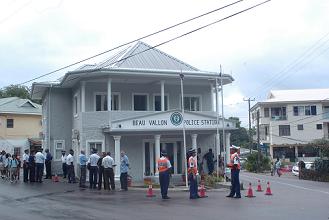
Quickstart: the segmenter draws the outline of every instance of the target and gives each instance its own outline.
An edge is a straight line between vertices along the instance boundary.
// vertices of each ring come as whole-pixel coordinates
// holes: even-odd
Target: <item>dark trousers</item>
[[[98,167],[96,166],[90,166],[89,175],[90,188],[96,188],[97,181],[98,171]]]
[[[102,187],[103,180],[104,174],[104,168],[102,167],[98,167],[98,189],[100,190]],[[104,189],[105,187],[105,180],[104,182]]]
[[[74,183],[76,182],[75,177],[74,165],[67,165],[68,177],[68,182],[70,183]]]
[[[207,163],[208,169],[208,175],[212,175],[214,171],[214,163]]]
[[[160,181],[161,192],[162,198],[166,197],[168,192],[169,182],[170,179],[169,170],[163,172],[159,172],[159,183]]]
[[[67,176],[67,164],[66,163],[62,163],[63,177],[64,178],[68,177]]]
[[[241,197],[240,188],[239,174],[240,170],[236,169],[232,169],[231,172],[231,186],[232,184],[231,189],[230,196],[232,196],[236,195],[237,197]]]
[[[124,190],[128,190],[128,174],[126,171],[125,173],[121,173],[120,175],[120,179],[121,189]]]
[[[42,163],[36,163],[36,182],[40,182],[40,183],[42,182],[42,178],[44,169],[44,164]]]
[[[80,165],[80,172],[81,170],[80,179],[80,187],[85,187],[86,179],[86,165]]]
[[[29,168],[29,178],[30,182],[35,182],[35,173],[36,169],[34,165],[30,165]]]
[[[28,163],[24,163],[26,164],[23,164],[23,180],[24,182],[28,182],[29,167]]]
[[[190,198],[193,199],[198,198],[198,192],[197,179],[196,175],[190,174],[188,175],[188,179],[190,187],[189,186],[190,190]]]
[[[106,189],[111,190],[109,189],[115,190],[114,173],[113,168],[105,168],[104,171],[104,189]],[[111,184],[111,189],[110,187]]]
[[[52,179],[51,178],[52,176],[51,171],[51,161],[47,161],[49,162],[45,162],[46,170],[46,178]]]

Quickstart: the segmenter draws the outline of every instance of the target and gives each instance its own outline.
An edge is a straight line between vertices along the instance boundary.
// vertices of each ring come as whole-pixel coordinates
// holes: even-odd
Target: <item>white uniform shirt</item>
[[[68,165],[72,165],[70,164],[74,162],[74,157],[70,154],[68,156],[67,154],[66,160],[66,164]]]
[[[25,153],[24,153],[22,158],[24,163],[24,161],[27,162],[29,161],[29,155]]]
[[[44,154],[40,153],[42,152],[37,152],[35,156],[35,162],[38,163],[44,163],[45,162],[45,158]]]
[[[62,154],[61,159],[62,163],[66,163],[67,161],[67,155],[65,155],[63,156]]]
[[[105,168],[112,168],[114,164],[114,161],[112,157],[108,155],[102,159],[102,166]]]
[[[89,164],[90,162],[90,166],[97,166],[97,163],[100,157],[100,156],[94,153],[95,154],[90,155],[88,162]]]

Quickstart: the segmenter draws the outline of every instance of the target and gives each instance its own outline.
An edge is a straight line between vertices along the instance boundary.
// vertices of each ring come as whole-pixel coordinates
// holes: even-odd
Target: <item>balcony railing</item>
[[[323,119],[325,120],[329,120],[329,112],[325,112],[327,113],[323,113],[322,118]]]
[[[283,115],[279,116],[273,116],[272,115],[271,120],[276,121],[287,120],[287,116],[286,115]]]

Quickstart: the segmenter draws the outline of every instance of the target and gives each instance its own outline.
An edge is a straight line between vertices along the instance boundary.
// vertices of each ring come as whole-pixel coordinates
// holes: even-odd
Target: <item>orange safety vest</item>
[[[230,169],[235,169],[234,163],[234,159],[237,157],[239,157],[237,153],[235,153],[231,155],[230,160],[230,164],[229,162],[228,167],[232,168]],[[241,170],[240,169],[240,163],[238,160],[237,169]]]
[[[193,156],[192,155],[189,159],[188,164],[188,173],[195,174],[197,174],[198,170],[197,169],[197,162]]]
[[[168,166],[168,159],[166,158],[160,159],[162,158],[158,159],[158,170],[160,173],[163,172],[167,171],[169,169]]]

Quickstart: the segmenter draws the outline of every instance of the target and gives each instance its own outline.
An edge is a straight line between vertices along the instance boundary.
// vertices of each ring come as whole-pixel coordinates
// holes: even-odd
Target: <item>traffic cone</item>
[[[250,198],[255,197],[253,194],[253,192],[252,187],[250,182],[249,184],[248,192],[246,196],[246,197]]]
[[[205,183],[201,183],[201,187],[199,191],[199,196],[202,198],[208,197],[206,195],[206,190],[204,184]]]
[[[271,183],[267,182],[267,187],[265,195],[273,195],[270,188],[270,184]]]
[[[52,177],[53,182],[59,182],[59,178],[57,174],[54,174],[56,175]]]
[[[150,184],[148,189],[146,197],[155,197],[155,195],[153,193],[153,189],[151,184]]]
[[[260,180],[258,180],[258,184],[256,192],[257,191],[258,192],[262,192],[263,190],[262,191]]]

